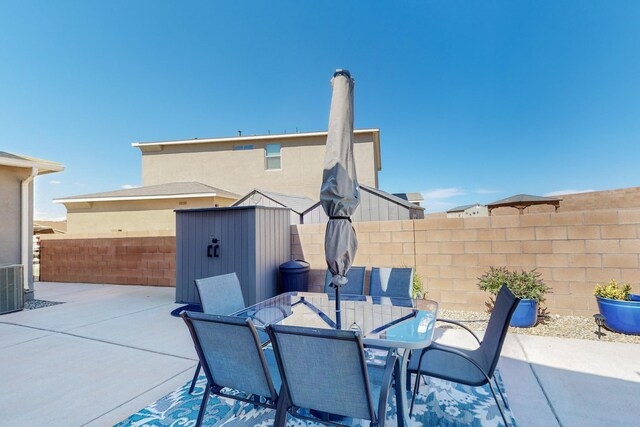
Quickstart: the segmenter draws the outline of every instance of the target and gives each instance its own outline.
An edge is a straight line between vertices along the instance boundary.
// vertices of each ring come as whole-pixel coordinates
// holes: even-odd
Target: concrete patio
[[[190,380],[197,361],[192,342],[181,319],[171,317],[169,313],[176,307],[173,288],[55,283],[36,283],[37,299],[66,302],[60,305],[0,316],[0,377],[2,381],[0,412],[3,425],[38,426],[106,426],[114,424]],[[636,425],[638,415],[637,398],[640,394],[640,345],[530,336],[510,334],[507,338],[499,366],[505,383],[513,412],[520,426],[600,426],[606,424],[619,426]],[[472,343],[460,330],[438,330],[439,339],[463,345]]]

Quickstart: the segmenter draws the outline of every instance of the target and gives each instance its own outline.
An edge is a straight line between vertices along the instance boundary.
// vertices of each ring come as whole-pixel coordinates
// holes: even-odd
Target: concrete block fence
[[[554,291],[547,297],[547,306],[553,314],[591,315],[598,310],[592,293],[594,285],[614,279],[632,283],[636,292],[640,292],[640,209],[626,209],[496,216],[479,218],[440,218],[409,221],[394,221],[354,223],[360,244],[354,265],[389,267],[396,266],[413,266],[422,277],[430,298],[437,300],[445,307],[453,309],[482,310],[488,295],[477,288],[478,278],[491,266],[506,266],[512,269],[537,269]],[[323,252],[324,224],[292,226],[292,256],[310,261],[312,269],[311,280],[313,290],[320,290],[323,284],[325,265]]]
[[[488,295],[477,288],[477,279],[491,266],[506,266],[512,269],[537,269],[554,291],[547,298],[547,306],[553,314],[590,315],[598,311],[592,292],[594,285],[614,279],[631,283],[636,293],[640,293],[640,208],[503,215],[479,218],[428,218],[421,220],[389,221],[353,223],[360,242],[355,264],[367,266],[369,272],[372,267],[413,266],[422,277],[430,298],[439,301],[443,307],[454,309],[483,310]],[[43,239],[41,243],[41,280],[46,281],[175,286],[175,236],[164,237],[78,238],[64,236]],[[304,259],[311,263],[311,290],[320,291],[323,287],[326,265],[324,259],[324,224],[291,225],[291,258]]]
[[[176,248],[175,237],[125,237],[123,238],[85,238],[79,239],[67,238],[45,239],[41,240],[41,281],[113,284],[136,285],[175,286],[175,272]]]

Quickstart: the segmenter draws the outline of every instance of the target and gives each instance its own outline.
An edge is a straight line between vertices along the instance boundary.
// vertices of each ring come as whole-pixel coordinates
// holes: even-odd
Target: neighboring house
[[[143,142],[131,144],[142,151],[142,186],[163,184],[172,181],[195,181],[221,188],[240,194],[246,194],[256,188],[286,194],[295,194],[318,200],[322,179],[327,132],[301,133],[167,141],[157,142]],[[374,188],[378,188],[378,173],[381,169],[380,144],[380,129],[360,129],[354,131],[354,152],[358,182]]]
[[[424,208],[394,195],[369,186],[360,184],[360,203],[351,217],[352,222],[397,220],[420,219],[424,219]],[[328,221],[328,218],[319,202],[317,203],[302,214],[304,224],[317,223],[324,223]]]
[[[174,209],[221,207],[229,206],[241,197],[237,194],[197,182],[174,182],[156,185],[55,199],[54,203],[63,203],[67,210],[67,234],[110,234],[127,232],[171,235],[175,234],[176,219]]]
[[[255,206],[278,207],[282,207],[291,209],[291,224],[302,224],[303,213],[308,209],[315,205],[318,201],[302,196],[289,195],[257,189],[255,189],[234,203],[233,206]]]
[[[448,218],[471,217],[484,217],[489,216],[489,212],[487,206],[476,203],[477,204],[472,204],[459,206],[451,209],[446,212]]]
[[[33,251],[33,181],[36,176],[65,170],[63,166],[54,162],[0,151],[0,216],[2,220],[0,224],[0,265],[13,264],[20,264],[24,267],[23,282],[24,288],[33,291],[32,261]]]

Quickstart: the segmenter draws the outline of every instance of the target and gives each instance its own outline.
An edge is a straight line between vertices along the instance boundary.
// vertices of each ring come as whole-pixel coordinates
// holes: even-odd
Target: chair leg
[[[414,405],[416,397],[419,391],[420,381],[422,376],[420,372],[418,370],[417,374],[413,393],[410,408],[409,415],[411,418],[413,411]]]
[[[194,376],[192,380],[191,385],[189,389],[189,394],[192,394],[196,384],[197,380],[198,379],[201,367],[201,363],[199,361],[194,375]]]
[[[203,397],[203,398],[195,427],[200,427],[202,424],[203,419],[205,414],[208,401],[210,394],[211,388],[209,384],[207,383]]]
[[[509,427],[506,417],[502,408],[501,407],[496,394],[491,383],[491,381],[490,381],[486,384],[488,384],[494,398],[496,404],[504,422],[505,427]]]
[[[510,409],[509,405],[503,394],[501,389],[498,383],[497,382],[495,375],[494,374],[493,378],[495,386],[499,393],[504,404],[507,409]]]
[[[284,387],[282,387],[279,394],[278,399],[275,418],[274,423],[274,427],[285,427],[287,420],[287,413],[289,405],[288,398],[285,391],[284,392]]]

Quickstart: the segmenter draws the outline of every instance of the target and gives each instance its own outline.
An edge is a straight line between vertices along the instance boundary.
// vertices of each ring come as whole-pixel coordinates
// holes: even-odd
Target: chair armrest
[[[463,324],[459,322],[447,319],[437,318],[436,321],[452,324],[460,327],[464,329],[470,333],[475,339],[480,346],[481,342],[477,335],[469,328]]]
[[[254,314],[249,317],[253,320],[255,320],[254,319],[258,321],[265,327],[268,323],[264,320],[258,316],[258,313],[267,309],[278,309],[283,316],[283,319],[286,318],[288,313],[286,311],[283,307],[278,306],[276,307],[265,307],[261,308],[254,313]]]
[[[423,354],[430,351],[439,351],[452,354],[462,358],[466,360],[472,364],[481,372],[488,382],[490,381],[490,377],[476,361],[463,352],[455,348],[450,347],[433,343],[430,347],[426,348]],[[420,364],[417,369],[420,370]]]

